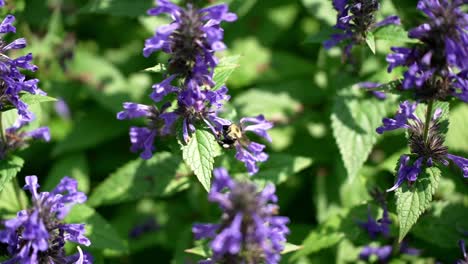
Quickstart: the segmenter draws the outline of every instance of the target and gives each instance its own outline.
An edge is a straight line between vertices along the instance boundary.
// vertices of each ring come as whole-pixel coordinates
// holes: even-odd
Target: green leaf
[[[29,106],[46,102],[50,102],[57,101],[57,99],[52,97],[35,94],[23,93],[20,96],[21,100]],[[15,109],[17,108],[10,104],[8,104],[3,107],[2,108],[0,112],[5,112],[9,110]]]
[[[115,64],[99,55],[92,52],[85,46],[79,46],[75,51],[75,56],[69,67],[70,74],[76,79],[80,81],[82,85],[93,99],[105,108],[114,113],[120,111],[122,107],[122,103],[128,101],[140,101],[141,98],[146,95],[147,90],[142,88],[142,86],[138,83],[135,84],[125,77]]]
[[[280,184],[286,181],[288,177],[293,175],[309,167],[313,164],[313,160],[311,158],[298,156],[294,156],[286,154],[275,154],[270,155],[269,159],[263,164],[259,172],[253,178],[246,173],[236,175],[236,177],[242,176],[247,179],[251,179],[261,187],[267,185],[265,184],[269,182],[276,185]]]
[[[187,253],[196,255],[200,256],[204,258],[208,258],[211,254],[211,249],[210,249],[208,244],[207,243],[203,243],[203,244],[197,246],[193,248],[187,249],[184,251]]]
[[[127,244],[123,239],[119,237],[118,233],[114,229],[111,224],[92,208],[83,204],[75,205],[65,219],[65,222],[70,223],[81,223],[85,224],[86,231],[85,235],[90,239],[91,243],[90,249],[104,249],[111,250],[114,252],[124,253],[128,251]]]
[[[166,196],[185,189],[188,187],[188,180],[187,173],[182,166],[180,158],[168,152],[158,152],[150,160],[143,160],[139,158],[126,164],[119,168],[100,184],[96,188],[90,197],[88,203],[94,207],[138,200],[144,197],[157,197]]]
[[[68,152],[83,150],[93,147],[101,143],[107,142],[123,134],[129,128],[120,121],[116,119],[114,114],[109,113],[102,109],[98,108],[91,108],[87,110],[86,114],[77,119],[73,125],[73,128],[70,134],[68,134],[66,138],[58,143],[53,150],[53,154],[56,155],[62,154]]]
[[[77,180],[78,184],[78,190],[88,194],[90,187],[89,171],[88,160],[87,162],[86,157],[82,152],[77,154],[72,154],[62,157],[54,162],[54,163],[43,186],[43,190],[52,190],[61,180],[65,176],[69,176]]]
[[[15,156],[11,155],[6,158],[7,159],[0,160],[0,191],[1,193],[4,188],[4,186],[14,178],[24,165],[24,161],[22,158]]]
[[[209,132],[205,130],[197,129],[192,135],[190,140],[187,145],[182,147],[183,158],[186,163],[193,171],[204,188],[209,192],[210,186],[210,181],[213,168],[214,158],[220,154],[220,148],[214,136]]]
[[[238,62],[240,57],[239,55],[235,55],[235,56],[224,57],[220,59],[219,63],[215,69],[214,72],[213,81],[216,83],[212,90],[216,90],[218,89],[226,83],[228,79],[234,71],[235,69],[239,67],[239,66]]]
[[[409,38],[408,33],[403,27],[395,25],[389,25],[387,26],[378,28],[374,33],[373,33],[376,40],[383,40],[388,41],[394,43],[417,43],[418,41],[419,40]]]
[[[159,73],[163,72],[167,70],[166,65],[161,63],[158,63],[158,64],[152,67],[144,69],[143,71],[148,72]]]
[[[331,118],[333,133],[340,151],[341,156],[348,174],[350,180],[355,177],[367,159],[373,147],[377,141],[378,135],[374,130],[381,124],[381,120],[386,114],[386,102],[382,102],[375,98],[359,98],[354,94],[359,93],[359,88],[354,86],[351,90],[349,89],[337,96],[333,108]]]
[[[411,234],[420,239],[437,246],[445,249],[449,249],[453,248],[454,242],[460,239],[460,231],[468,230],[468,223],[466,220],[466,212],[468,211],[468,207],[460,203],[452,203],[445,201],[436,201],[432,203],[430,210],[418,221],[418,224],[413,227]],[[428,234],[432,234],[429,237]]]
[[[9,181],[3,186],[3,190],[0,193],[0,219],[7,219],[14,218],[19,210],[23,210],[25,206],[28,202],[28,198],[25,193],[18,185],[17,181]]]
[[[374,55],[376,52],[375,42],[375,38],[372,32],[368,32],[366,36],[366,42],[368,46],[371,50]]]
[[[239,17],[241,17],[247,14],[256,3],[259,0],[218,0],[217,3],[220,4],[228,4],[229,6],[229,10],[234,13]]]
[[[282,254],[286,254],[296,251],[300,250],[303,247],[301,246],[295,245],[290,243],[286,243],[284,246],[284,248],[282,252],[280,253]]]
[[[25,93],[20,96],[24,103],[25,103],[29,105],[47,102],[52,102],[57,101],[57,99],[52,97],[37,94],[33,94]]]
[[[324,29],[319,31],[312,35],[308,36],[304,42],[304,43],[309,44],[321,44],[325,41],[329,40],[333,34],[341,33],[343,32],[333,27],[328,27]]]
[[[83,12],[90,13],[96,13],[107,14],[115,16],[123,16],[136,17],[141,15],[145,15],[147,10],[153,6],[154,0],[140,0],[136,1],[130,0],[92,0],[80,10]]]
[[[291,116],[300,111],[302,107],[299,101],[292,98],[287,92],[283,91],[275,93],[270,91],[255,89],[249,89],[249,90],[237,96],[233,102],[236,108],[240,110],[241,116],[256,116],[259,114],[264,114],[267,119],[273,121],[284,122],[288,121]],[[252,103],[254,102],[262,102],[260,103]]]
[[[294,254],[291,258],[292,261],[295,261],[302,257],[319,252],[320,251],[327,248],[333,247],[346,238],[354,242],[360,242],[367,240],[367,234],[356,224],[355,220],[363,220],[367,219],[368,205],[364,204],[348,209],[342,209],[336,213],[327,218],[325,222],[321,224],[308,235],[303,242],[301,249]]]
[[[313,0],[303,0],[300,2],[302,2],[308,12],[315,17],[323,22],[328,25],[333,25],[336,21],[336,17],[333,15],[329,15],[337,13],[334,9],[331,1]]]
[[[446,145],[449,147],[450,151],[459,151],[468,152],[468,138],[466,135],[466,129],[468,126],[468,120],[465,115],[468,113],[468,105],[464,104],[460,104],[453,108],[450,112],[450,121],[448,132],[446,138]]]
[[[337,244],[345,237],[344,233],[338,231],[339,227],[341,223],[341,218],[337,217],[333,217],[327,220],[325,225],[320,226],[319,228],[311,232],[302,243],[302,249],[294,254],[291,259],[296,261],[298,258],[312,254],[324,249],[331,247]]]
[[[254,82],[264,70],[265,66],[271,61],[271,51],[262,45],[256,38],[252,37],[247,37],[249,38],[240,39],[233,42],[232,47],[229,54],[243,54],[239,58],[238,64],[241,66],[237,70],[233,72],[229,81],[230,86],[236,87],[240,87],[248,85]]]
[[[441,172],[437,167],[428,168],[419,175],[417,181],[411,186],[405,183],[395,191],[397,212],[400,225],[399,240],[400,242],[404,238],[411,228],[416,222],[421,214],[429,207],[432,200],[432,197],[438,186]]]

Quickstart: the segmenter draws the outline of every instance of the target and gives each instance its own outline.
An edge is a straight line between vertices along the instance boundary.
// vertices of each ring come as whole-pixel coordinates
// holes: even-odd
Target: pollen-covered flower
[[[154,16],[164,13],[169,14],[172,19],[171,23],[158,28],[154,36],[146,40],[143,52],[146,57],[155,52],[160,50],[170,55],[167,75],[165,79],[159,83],[153,85],[153,90],[150,96],[154,102],[161,102],[169,95],[175,96],[178,106],[171,112],[165,111],[170,104],[165,103],[161,111],[156,111],[154,106],[145,106],[134,103],[124,103],[125,110],[118,114],[118,119],[125,119],[144,116],[150,119],[150,125],[146,127],[132,127],[130,133],[133,151],[143,150],[141,157],[147,159],[151,157],[154,150],[153,142],[156,136],[168,134],[173,123],[179,120],[181,124],[183,139],[187,143],[196,129],[196,125],[206,126],[216,135],[220,133],[223,125],[230,122],[216,116],[224,104],[229,99],[227,87],[223,86],[213,91],[215,84],[212,79],[215,67],[219,63],[214,53],[225,48],[223,41],[223,30],[220,25],[222,21],[232,22],[237,19],[235,14],[228,12],[228,7],[224,4],[199,9],[190,4],[184,9],[167,0],[156,0],[157,7],[150,9],[147,14]],[[162,125],[160,119],[164,121]]]
[[[275,264],[280,262],[280,253],[284,247],[289,230],[286,225],[290,220],[286,217],[278,216],[277,198],[274,185],[267,185],[262,191],[258,191],[256,186],[252,183],[246,182],[239,182],[232,180],[224,168],[214,169],[214,181],[209,196],[210,201],[218,203],[223,212],[220,224],[194,224],[192,230],[196,239],[211,239],[210,247],[213,252],[212,258],[199,263],[258,263]]]
[[[50,141],[50,131],[48,127],[40,127],[30,131],[24,131],[23,127],[29,124],[31,122],[22,116],[19,116],[13,125],[5,130],[5,137],[0,140],[0,159],[4,159],[6,155],[10,152],[23,147],[27,145],[31,141],[35,139],[43,140],[47,142]],[[34,120],[34,115],[31,116],[31,121]]]
[[[266,139],[271,143],[271,138],[266,131],[273,127],[273,124],[265,119],[263,115],[260,115],[256,117],[245,117],[240,120],[240,126],[234,125],[233,124],[223,125],[223,140],[227,147],[234,146],[236,150],[235,158],[244,163],[248,172],[252,175],[258,172],[259,169],[257,163],[266,161],[268,159],[268,155],[264,151],[266,145],[251,141],[247,135],[247,132],[251,132]]]
[[[368,32],[376,28],[391,24],[400,24],[400,19],[396,16],[390,16],[381,21],[376,23],[375,13],[380,8],[380,4],[378,0],[333,0],[333,6],[338,12],[335,28],[344,32],[331,35],[331,39],[324,42],[324,46],[328,49],[339,44],[341,42],[346,42],[345,50],[345,54],[349,56],[353,45],[364,42],[367,36]]]
[[[394,186],[386,191],[395,191],[406,179],[410,184],[416,181],[418,176],[425,168],[433,166],[434,162],[447,166],[450,160],[462,170],[464,177],[468,177],[468,159],[454,155],[448,153],[448,148],[444,145],[445,137],[441,130],[440,118],[442,114],[442,109],[436,109],[429,123],[429,128],[425,130],[425,121],[421,120],[415,113],[417,107],[417,103],[411,103],[406,101],[400,104],[400,107],[394,118],[383,118],[383,125],[375,130],[380,134],[386,131],[404,128],[408,130],[409,141],[409,145],[412,155],[402,155],[400,159],[397,175],[397,180]]]
[[[1,39],[0,40],[0,108],[4,108],[10,105],[15,107],[24,120],[32,120],[32,113],[28,110],[28,106],[19,98],[22,93],[27,93],[45,95],[45,92],[39,89],[37,85],[39,81],[38,79],[31,79],[27,80],[25,75],[21,73],[21,69],[27,70],[35,72],[38,67],[32,64],[32,53],[16,58],[10,58],[8,55],[11,50],[18,50],[26,47],[26,41],[24,38],[20,38],[8,43]],[[16,29],[12,24],[15,20],[14,15],[9,15],[0,23],[0,36],[2,37],[8,33],[15,33]]]
[[[0,231],[0,243],[6,243],[10,259],[2,263],[7,264],[19,263],[24,264],[51,263],[75,263],[79,260],[82,261],[77,263],[91,263],[90,257],[84,256],[80,249],[78,254],[71,256],[66,256],[64,247],[67,240],[68,241],[87,246],[91,245],[89,239],[84,236],[85,228],[84,224],[67,224],[62,221],[74,204],[80,203],[84,203],[87,199],[85,194],[77,191],[77,181],[65,176],[52,192],[38,192],[39,184],[36,176],[28,176],[25,178],[26,184],[24,188],[32,194],[32,207],[17,213],[17,217],[6,221],[3,224],[5,229]]]
[[[467,76],[468,66],[468,15],[462,10],[461,6],[467,3],[463,0],[419,0],[417,8],[426,14],[428,21],[409,31],[409,37],[421,41],[410,48],[400,47],[392,47],[394,53],[387,55],[387,61],[389,64],[388,70],[391,71],[396,67],[403,66],[409,67],[404,74],[403,85],[403,89],[414,89],[418,98],[427,99],[445,99],[449,96],[455,96],[468,103],[468,80]]]

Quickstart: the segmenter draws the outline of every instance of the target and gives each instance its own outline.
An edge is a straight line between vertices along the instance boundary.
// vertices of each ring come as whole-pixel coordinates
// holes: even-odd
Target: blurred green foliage
[[[154,55],[147,59],[142,56],[143,42],[167,19],[146,16],[146,10],[154,5],[152,0],[18,0],[8,2],[7,10],[17,16],[18,35],[24,36],[28,42],[27,52],[33,52],[39,69],[36,74],[41,86],[51,97],[63,99],[70,107],[71,117],[62,117],[54,111],[54,102],[43,102],[32,111],[40,113],[40,124],[51,126],[52,143],[36,143],[10,160],[10,170],[15,170],[15,164],[25,161],[18,178],[21,183],[25,175],[38,175],[44,191],[49,190],[66,174],[79,180],[79,189],[87,193],[89,198],[87,205],[77,206],[68,219],[87,223],[92,245],[88,249],[94,256],[97,263],[147,263],[149,258],[160,263],[193,263],[196,257],[184,251],[195,246],[190,230],[193,222],[215,221],[220,214],[215,205],[208,203],[205,190],[182,161],[182,153],[174,138],[169,137],[156,140],[157,152],[151,160],[143,161],[129,150],[128,128],[136,122],[118,121],[115,116],[124,101],[148,102],[151,85],[161,80],[161,73],[154,66],[167,60],[163,54]],[[375,188],[384,190],[393,185],[395,165],[400,154],[407,149],[404,137],[399,131],[383,137],[374,132],[382,117],[395,111],[398,103],[394,96],[383,102],[356,88],[355,84],[364,81],[391,82],[398,74],[386,74],[385,56],[392,44],[385,40],[391,35],[400,39],[399,44],[409,42],[403,31],[393,28],[378,31],[372,44],[375,54],[366,46],[356,47],[354,54],[362,66],[354,69],[343,60],[339,47],[326,51],[320,43],[329,36],[336,14],[329,0],[240,0],[212,1],[197,4],[228,2],[231,10],[239,15],[239,21],[225,26],[225,37],[228,50],[218,55],[224,59],[218,79],[226,81],[232,98],[224,114],[232,118],[262,114],[275,123],[271,133],[274,142],[268,146],[269,159],[252,179],[261,185],[269,181],[277,184],[281,214],[291,218],[289,242],[303,246],[303,250],[285,256],[282,263],[355,263],[363,242],[363,232],[356,226],[356,220],[366,220],[369,191]],[[420,218],[420,223],[408,237],[412,245],[425,250],[420,258],[403,259],[394,263],[431,263],[438,259],[448,263],[457,258],[456,240],[462,236],[460,232],[468,230],[466,215],[468,203],[467,187],[456,168],[443,170],[439,188],[434,194],[435,201]],[[468,155],[466,105],[452,103],[447,144],[453,151]],[[381,15],[398,14],[402,19],[405,28],[413,27],[420,17],[415,13],[416,0],[383,0]],[[0,195],[0,214],[6,219],[26,204],[25,198],[12,195],[13,182],[8,182]],[[235,177],[248,177],[242,164],[233,158],[234,153],[228,150],[224,155],[212,155],[216,166],[226,166]],[[156,230],[135,238],[128,235],[134,227],[143,224],[148,219],[154,219],[159,226]],[[6,173],[0,181],[8,181]]]

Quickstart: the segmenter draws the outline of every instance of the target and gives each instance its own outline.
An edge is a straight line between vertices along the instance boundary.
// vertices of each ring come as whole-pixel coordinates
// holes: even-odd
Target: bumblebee
[[[243,135],[242,128],[236,124],[232,124],[223,126],[222,139],[220,140],[220,144],[221,144],[223,148],[232,148],[237,141],[240,141],[244,139]]]

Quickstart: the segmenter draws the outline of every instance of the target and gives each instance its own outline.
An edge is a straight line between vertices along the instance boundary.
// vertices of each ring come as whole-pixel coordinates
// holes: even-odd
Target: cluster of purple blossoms
[[[22,93],[27,93],[45,95],[45,94],[37,85],[39,81],[38,79],[31,79],[27,80],[25,75],[21,73],[20,69],[28,70],[33,72],[37,70],[37,66],[32,64],[32,53],[13,59],[8,56],[8,52],[11,50],[18,50],[26,47],[26,41],[24,38],[20,38],[8,43],[0,39],[0,109],[3,109],[12,106],[17,109],[18,113],[23,120],[31,121],[33,117],[31,112],[28,109],[28,105],[22,101],[20,97]],[[16,29],[12,24],[15,20],[14,15],[9,15],[0,23],[0,34],[2,36],[8,33],[15,33]]]
[[[331,39],[324,42],[325,49],[328,49],[339,44],[341,42],[346,42],[345,51],[345,55],[349,58],[353,45],[365,42],[368,32],[380,27],[392,24],[400,25],[400,19],[396,16],[390,16],[381,21],[376,23],[375,13],[380,8],[380,4],[378,0],[333,0],[333,7],[338,11],[336,24],[334,27],[339,30],[343,31],[343,33],[333,34],[331,35]]]
[[[241,118],[240,123],[240,132],[242,135],[239,139],[233,142],[233,144],[236,150],[235,158],[244,163],[248,171],[251,175],[257,173],[259,169],[257,165],[258,162],[265,162],[268,158],[268,154],[265,153],[264,150],[266,146],[258,143],[250,141],[245,134],[248,131],[252,132],[259,136],[264,138],[270,142],[273,141],[266,131],[273,127],[273,124],[265,119],[263,115],[258,115],[260,116],[254,117]]]
[[[388,71],[392,71],[395,67],[402,66],[408,67],[405,73],[402,85],[403,89],[414,89],[417,99],[436,99],[443,100],[450,96],[454,96],[468,103],[468,16],[462,9],[463,4],[467,4],[466,0],[419,0],[417,8],[426,14],[429,20],[421,25],[409,31],[409,37],[421,41],[410,48],[402,47],[392,47],[394,53],[387,55]]]
[[[6,243],[9,255],[11,258],[2,264],[10,264],[16,263],[25,264],[52,263],[75,263],[79,264],[92,262],[91,256],[83,252],[79,248],[79,253],[66,257],[64,248],[66,241],[70,241],[87,246],[91,245],[89,239],[84,236],[85,230],[84,224],[66,224],[61,221],[67,215],[73,204],[85,202],[87,198],[85,194],[77,191],[77,181],[65,176],[52,192],[42,192],[38,193],[39,184],[36,176],[26,176],[25,180],[26,184],[24,188],[32,194],[32,207],[17,213],[17,217],[3,222],[5,230],[0,230],[0,243]]]
[[[442,109],[436,109],[430,121],[426,131],[425,124],[415,113],[418,104],[407,101],[400,104],[400,107],[394,118],[384,118],[382,126],[375,129],[380,135],[385,131],[395,130],[402,128],[408,130],[409,138],[409,145],[412,155],[402,155],[400,159],[400,165],[398,171],[397,180],[394,186],[387,191],[395,191],[406,179],[410,184],[416,181],[418,176],[425,167],[431,167],[437,162],[448,167],[450,160],[461,169],[465,178],[468,178],[468,159],[448,153],[448,149],[444,144],[445,138],[440,128],[440,118],[442,113]],[[412,161],[412,156],[416,159]]]
[[[359,255],[360,260],[368,261],[372,256],[376,256],[379,263],[388,263],[389,261],[396,252],[399,254],[416,255],[420,255],[420,250],[414,248],[408,247],[407,243],[403,241],[396,250],[392,245],[392,244],[380,246],[370,246],[370,245],[363,247]],[[384,201],[382,204],[383,211],[383,215],[381,219],[375,220],[371,215],[370,209],[368,213],[368,218],[366,222],[358,222],[359,226],[365,230],[366,230],[370,238],[374,240],[380,235],[386,239],[390,239],[390,228],[391,222],[387,208],[386,204]]]
[[[131,151],[136,152],[141,151],[141,158],[146,159],[151,158],[155,150],[154,143],[156,137],[171,134],[175,123],[181,122],[183,139],[186,143],[190,140],[190,136],[198,126],[204,126],[211,130],[218,139],[223,136],[225,129],[233,123],[218,116],[225,102],[230,99],[227,87],[223,86],[218,89],[214,90],[215,84],[213,80],[214,68],[219,64],[214,52],[227,48],[223,42],[223,30],[220,25],[222,21],[233,22],[238,18],[234,13],[229,13],[227,5],[222,4],[200,9],[195,8],[191,3],[185,9],[174,4],[167,0],[156,0],[157,7],[150,9],[147,14],[155,16],[165,13],[171,15],[172,23],[159,27],[156,31],[154,36],[146,40],[143,53],[146,58],[154,52],[162,51],[170,55],[167,76],[162,82],[153,85],[153,90],[150,96],[154,103],[160,103],[168,96],[177,98],[177,107],[172,107],[170,99],[159,108],[130,102],[123,103],[124,110],[116,115],[119,120],[143,117],[148,118],[148,125],[144,127],[134,127],[130,128]],[[250,174],[257,172],[256,162],[261,162],[266,160],[268,156],[263,152],[264,146],[254,142],[246,144],[236,144],[237,158],[245,163]],[[262,117],[246,118],[242,120],[255,124],[245,126],[245,131],[251,131],[269,139],[265,131],[273,126]],[[169,107],[174,110],[168,112]]]
[[[19,116],[15,123],[10,127],[5,130],[4,134],[4,138],[0,139],[0,159],[4,159],[8,154],[10,152],[23,147],[28,144],[29,141],[36,139],[43,140],[47,142],[50,141],[50,131],[48,127],[40,127],[36,129],[29,131],[23,131],[23,127],[30,123],[30,121],[26,120],[21,116]],[[34,114],[32,118],[34,119]]]
[[[194,224],[192,231],[196,239],[211,239],[210,247],[213,253],[210,259],[199,262],[204,264],[225,263],[258,263],[275,264],[280,262],[280,254],[284,247],[289,230],[286,225],[290,220],[286,217],[278,216],[277,198],[274,185],[270,184],[259,192],[254,184],[246,182],[237,182],[232,180],[224,168],[218,168],[214,170],[215,179],[209,194],[209,200],[218,203],[223,212],[220,224]]]
[[[31,63],[33,58],[31,53],[17,58],[9,58],[8,53],[13,50],[19,50],[26,47],[26,40],[23,38],[19,38],[8,43],[0,38],[0,110],[5,110],[11,108],[15,108],[18,113],[18,117],[14,125],[3,132],[0,141],[0,159],[4,159],[10,151],[23,147],[26,143],[32,139],[42,139],[46,141],[50,141],[50,133],[48,127],[42,127],[28,132],[22,131],[22,127],[34,120],[34,114],[28,110],[28,105],[20,99],[23,93],[44,95],[47,94],[37,87],[39,79],[31,79],[27,80],[25,75],[21,71],[21,69],[32,71],[36,71],[38,67]],[[0,35],[3,36],[8,33],[16,33],[16,28],[12,25],[16,18],[12,15],[8,15],[0,24]],[[5,2],[0,0],[0,6],[4,6]]]

